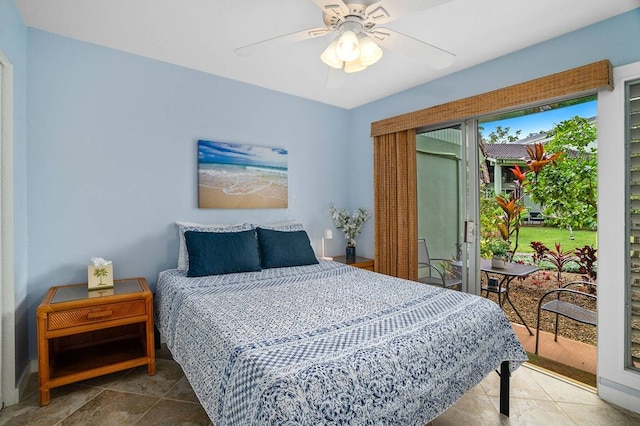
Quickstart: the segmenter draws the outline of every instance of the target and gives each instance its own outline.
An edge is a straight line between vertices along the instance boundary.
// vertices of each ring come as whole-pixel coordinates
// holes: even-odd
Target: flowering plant
[[[330,205],[329,212],[337,229],[342,231],[349,245],[355,246],[355,238],[360,234],[363,224],[369,219],[371,215],[369,211],[361,207],[354,211],[352,216],[347,209],[337,209],[334,205]]]

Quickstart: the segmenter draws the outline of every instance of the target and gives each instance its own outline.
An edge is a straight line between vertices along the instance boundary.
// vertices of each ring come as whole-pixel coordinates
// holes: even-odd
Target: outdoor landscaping
[[[541,269],[524,279],[514,279],[510,285],[510,298],[530,328],[535,330],[537,318],[537,309],[539,301],[545,293],[559,287],[556,269]],[[589,344],[596,345],[597,339],[596,327],[584,324],[560,317],[559,335],[574,340]],[[578,280],[585,280],[585,274],[578,272],[580,268],[576,260],[568,261],[561,273],[561,283]],[[549,313],[542,313],[540,329],[544,331],[554,332],[555,317]],[[508,319],[515,323],[521,323],[515,312],[509,304],[505,303],[503,307]],[[520,255],[515,257],[513,261],[532,263],[532,255]],[[590,310],[596,310],[595,303],[574,300]],[[495,293],[488,296],[497,302]],[[483,284],[487,277],[483,274],[482,278]],[[567,301],[572,301],[571,297],[565,297]],[[543,268],[550,266],[542,264]]]
[[[481,199],[481,256],[487,259],[506,256],[509,261],[538,265],[539,270],[526,278],[513,280],[510,285],[509,297],[531,329],[536,329],[538,303],[545,294],[571,281],[597,282],[597,243],[596,239],[597,211],[597,168],[594,143],[596,135],[595,125],[586,119],[576,117],[557,124],[550,133],[552,137],[547,144],[537,143],[527,147],[528,158],[510,168],[515,180],[511,189]],[[560,317],[559,335],[574,340],[595,345],[597,336],[595,327]],[[525,196],[543,210],[544,224],[524,226],[528,212],[525,203]],[[555,316],[549,313],[542,313],[540,330],[554,332]],[[566,301],[578,304],[590,310],[596,310],[595,300],[585,302],[579,297],[568,295]],[[507,302],[503,307],[510,321],[517,323],[521,322]],[[590,286],[583,286],[579,291],[593,291]],[[490,294],[495,301],[496,295]]]

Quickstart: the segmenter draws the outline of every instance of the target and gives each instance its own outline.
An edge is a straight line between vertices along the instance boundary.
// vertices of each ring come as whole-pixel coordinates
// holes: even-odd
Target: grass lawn
[[[580,230],[574,231],[574,240],[571,240],[570,235],[568,230],[554,227],[537,226],[524,226],[520,228],[519,237],[519,244],[517,252],[522,253],[533,253],[533,249],[529,246],[531,241],[541,241],[550,249],[555,250],[555,242],[560,243],[563,251],[584,247],[586,245],[597,247],[597,231]]]

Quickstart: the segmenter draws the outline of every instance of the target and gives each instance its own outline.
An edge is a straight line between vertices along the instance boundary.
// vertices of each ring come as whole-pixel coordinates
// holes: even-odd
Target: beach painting
[[[288,208],[288,180],[287,149],[200,140],[198,144],[198,208],[227,209],[257,209]]]

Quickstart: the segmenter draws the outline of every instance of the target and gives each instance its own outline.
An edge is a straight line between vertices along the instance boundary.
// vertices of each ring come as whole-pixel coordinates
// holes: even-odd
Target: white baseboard
[[[599,378],[598,391],[600,398],[610,403],[626,409],[633,412],[640,414],[640,391],[628,387],[612,381],[601,378]]]

